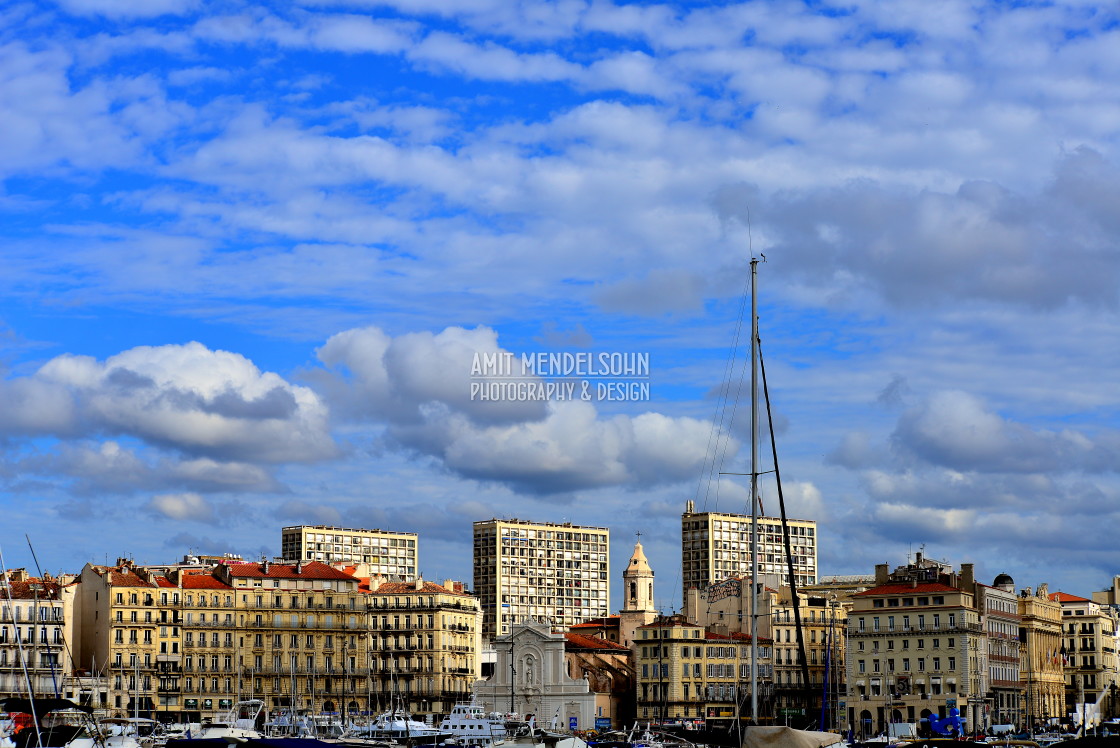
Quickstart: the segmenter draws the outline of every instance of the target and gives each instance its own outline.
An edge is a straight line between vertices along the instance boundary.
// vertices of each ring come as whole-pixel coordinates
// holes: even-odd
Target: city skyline
[[[157,561],[195,552],[279,555],[279,527],[300,524],[390,528],[424,538],[420,569],[429,580],[462,577],[471,557],[470,523],[504,517],[612,528],[612,598],[636,532],[655,571],[658,601],[681,600],[680,515],[691,500],[699,512],[749,513],[744,304],[752,255],[759,261],[759,320],[787,514],[817,522],[821,573],[861,573],[924,548],[929,557],[976,563],[977,577],[1084,593],[1105,587],[1120,565],[1120,416],[1114,372],[1120,369],[1120,14],[1106,2],[962,3],[892,9],[877,3],[463,2],[315,0],[293,4],[182,0],[58,0],[11,4],[0,12],[0,478],[1,546],[8,566],[35,567],[22,535],[30,535],[44,570],[69,569],[119,554]],[[763,430],[763,514],[780,512]]]

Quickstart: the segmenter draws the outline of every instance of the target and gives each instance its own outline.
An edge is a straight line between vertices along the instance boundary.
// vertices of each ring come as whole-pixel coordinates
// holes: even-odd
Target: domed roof
[[[997,587],[1007,585],[1014,585],[1014,581],[1012,577],[1005,573],[1001,573],[994,579],[993,586]]]

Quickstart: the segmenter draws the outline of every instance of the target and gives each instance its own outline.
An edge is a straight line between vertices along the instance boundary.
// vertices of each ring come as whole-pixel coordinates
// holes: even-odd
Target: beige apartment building
[[[845,648],[847,613],[852,604],[840,591],[827,586],[814,586],[799,590],[797,610],[800,614],[809,682],[808,689],[800,662],[797,634],[797,618],[790,589],[787,585],[777,589],[769,585],[779,583],[775,576],[762,577],[758,596],[759,612],[757,624],[759,637],[772,641],[773,655],[772,692],[764,694],[777,719],[796,724],[819,720],[822,700],[827,700],[826,720],[831,728],[840,727],[845,719],[838,706],[846,695]],[[711,632],[724,634],[749,634],[751,626],[750,579],[731,578],[702,590],[690,590],[686,593],[685,616]]]
[[[383,710],[402,695],[406,709],[420,715],[446,713],[456,701],[470,698],[469,690],[478,673],[479,604],[458,586],[451,589],[423,581],[400,583],[366,579],[316,561],[245,563],[235,558],[221,558],[208,568],[193,564],[143,568],[124,562],[116,567],[86,567],[80,580],[82,653],[96,671],[106,673],[106,706],[109,713],[189,721],[222,718],[239,699],[261,698],[272,713],[295,710],[346,715]]]
[[[348,713],[370,709],[367,683],[369,656],[365,599],[359,589],[359,579],[317,561],[290,563],[236,563],[216,565],[212,578],[223,587],[207,582],[212,587],[186,596],[184,604],[184,628],[190,631],[196,622],[187,623],[186,614],[195,613],[204,627],[197,633],[210,636],[204,646],[196,639],[192,651],[197,653],[190,668],[184,666],[184,681],[191,677],[190,690],[184,687],[184,708],[191,711],[196,703],[204,716],[212,709],[220,709],[223,701],[237,694],[264,697],[271,710],[304,709],[314,713]]]
[[[848,615],[847,649],[848,721],[858,735],[879,734],[891,722],[917,722],[925,716],[944,717],[952,707],[958,708],[969,729],[986,726],[984,697],[987,687],[987,645],[977,604],[972,564],[962,564],[958,573],[946,564],[924,558],[920,552],[914,562],[890,572],[887,564],[876,565],[876,586],[853,596],[853,606]]]
[[[395,701],[414,715],[446,715],[456,703],[471,701],[473,684],[480,675],[481,611],[477,598],[459,589],[449,580],[440,585],[420,579],[413,582],[382,582],[371,578],[366,599],[369,618],[371,663],[370,680],[371,701],[378,708],[388,708]]]
[[[1060,603],[1050,598],[1047,584],[1041,584],[1036,591],[1029,587],[1022,590],[1017,600],[1023,635],[1021,658],[1020,681],[1027,700],[1024,706],[1026,725],[1041,728],[1061,718],[1065,710],[1065,684],[1061,652],[1063,645],[1063,626]]]
[[[1091,723],[1108,716],[1116,702],[1116,693],[1112,686],[1117,683],[1117,618],[1112,607],[1092,600],[1062,592],[1051,593],[1051,599],[1060,603],[1062,612],[1066,697],[1066,714],[1080,714],[1083,710]]]
[[[731,727],[738,718],[745,723],[751,719],[751,641],[749,635],[738,633],[727,635],[711,632],[681,615],[663,616],[639,628],[634,647],[637,685],[637,716],[639,720],[703,720],[711,728]],[[758,653],[759,718],[772,713],[766,695],[771,692],[772,678],[770,641],[760,637]]]
[[[703,589],[729,578],[748,578],[752,575],[751,517],[746,515],[712,512],[695,512],[694,501],[688,501],[681,520],[683,590]],[[790,581],[781,519],[774,517],[758,517],[758,571],[760,580],[766,575],[776,576],[779,585],[789,585]],[[792,519],[788,521],[796,585],[803,587],[817,582],[817,534],[815,521]]]
[[[157,691],[161,672],[158,657],[161,653],[161,642],[166,645],[165,658],[179,658],[178,626],[168,610],[160,607],[160,587],[151,573],[119,558],[116,566],[85,565],[79,577],[77,603],[80,619],[76,660],[84,665],[89,662],[90,671],[104,674],[108,687],[107,709],[115,716],[153,717],[160,703]],[[167,636],[161,639],[160,630],[166,630]]]
[[[281,554],[285,561],[317,561],[327,564],[362,564],[369,569],[370,574],[400,579],[414,579],[419,575],[418,534],[378,530],[345,528],[321,525],[312,526],[301,525],[284,527],[281,532]]]
[[[29,576],[25,569],[4,570],[0,580],[0,697],[28,697],[29,691],[37,697],[65,696],[64,685],[73,669],[70,644],[73,640],[73,597],[61,581],[49,576],[42,578]]]
[[[1094,591],[1091,595],[1092,600],[1110,613],[1114,619],[1120,621],[1120,575],[1116,575],[1112,579],[1109,587],[1102,591]],[[1113,720],[1120,720],[1120,672],[1113,672],[1108,687],[1108,699],[1103,706],[1102,713],[1104,717]],[[1120,656],[1120,626],[1117,626],[1117,642],[1113,648]]]
[[[993,586],[975,584],[976,602],[981,612],[981,622],[986,639],[987,689],[984,694],[986,716],[992,725],[1024,725],[1024,716],[1022,700],[1020,636],[1022,623],[1013,578],[1005,573],[995,577]]]
[[[609,530],[601,527],[583,527],[570,524],[535,523],[516,519],[506,520],[492,519],[473,523],[474,586],[481,603],[483,615],[483,638],[488,641],[510,634],[512,624],[530,620],[548,620],[557,628],[566,628],[579,622],[607,616],[610,610],[609,587]]]

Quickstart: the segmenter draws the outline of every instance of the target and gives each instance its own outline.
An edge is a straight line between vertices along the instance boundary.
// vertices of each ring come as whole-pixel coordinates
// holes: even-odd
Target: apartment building
[[[376,529],[356,529],[319,525],[313,526],[302,525],[283,527],[281,533],[281,553],[285,561],[317,561],[327,564],[365,564],[372,574],[401,579],[415,579],[418,575],[418,536],[414,533],[395,532]]]
[[[556,628],[566,628],[580,621],[607,616],[610,608],[609,589],[609,531],[605,528],[510,520],[493,519],[473,523],[474,588],[481,601],[483,616],[483,638],[489,641],[498,636],[509,635],[513,624],[529,620],[549,620]]]
[[[738,720],[750,719],[752,643],[748,635],[737,633],[728,635],[712,632],[680,615],[663,616],[639,628],[635,648],[637,691],[637,715],[640,720],[703,720],[712,728],[728,727]],[[759,638],[758,654],[759,716],[773,714],[767,697],[772,683],[771,654],[770,641]]]
[[[160,587],[154,575],[124,559],[118,559],[116,566],[86,565],[79,576],[77,607],[80,612],[79,648],[75,660],[83,664],[89,663],[91,671],[103,673],[108,683],[108,709],[116,716],[153,717],[160,702],[157,690],[161,672],[157,658],[161,651],[161,641],[167,645],[166,657],[178,657],[178,624],[168,615],[171,611],[160,607]],[[167,631],[167,637],[160,639],[161,626]],[[171,660],[164,668],[175,666]]]
[[[749,578],[752,573],[752,521],[749,515],[709,512],[695,512],[694,501],[688,501],[681,520],[683,590],[703,589],[729,578]],[[774,517],[758,517],[758,576],[774,575],[780,585],[790,585],[790,580],[781,519]],[[796,585],[802,586],[815,584],[817,580],[817,541],[816,522],[811,520],[789,519],[788,524]]]
[[[981,621],[987,641],[986,658],[988,689],[985,693],[986,707],[991,724],[1024,724],[1021,677],[1021,632],[1022,620],[1018,610],[1019,605],[1012,577],[1002,573],[996,577],[992,586],[976,583],[976,601],[981,613]]]
[[[42,578],[29,576],[25,569],[5,570],[0,578],[0,697],[27,697],[29,692],[38,697],[62,696],[63,681],[72,671],[70,642],[73,638],[72,595],[67,595],[60,580],[49,576]]]
[[[1036,591],[1029,587],[1022,590],[1017,600],[1022,629],[1020,650],[1022,661],[1020,672],[1021,685],[1026,697],[1024,708],[1025,725],[1040,728],[1060,718],[1065,713],[1065,686],[1061,651],[1063,646],[1063,624],[1060,603],[1050,598],[1047,584],[1041,584]]]
[[[944,717],[955,706],[970,728],[988,726],[985,714],[988,646],[976,600],[976,587],[972,564],[962,564],[958,573],[947,564],[927,559],[919,552],[914,562],[890,571],[887,564],[876,565],[876,586],[854,595],[848,617],[847,646],[848,722],[859,735],[877,734],[892,722],[917,722],[924,716]]]
[[[829,727],[839,727],[843,716],[835,713],[846,693],[845,676],[845,639],[847,611],[851,604],[839,591],[830,587],[814,586],[799,590],[796,613],[791,590],[788,586],[777,589],[771,585],[778,583],[776,576],[761,577],[758,595],[759,613],[757,623],[759,636],[773,641],[773,683],[772,704],[778,718],[797,724],[809,718],[819,719],[823,699],[827,693],[826,717]],[[684,615],[710,631],[723,634],[748,634],[751,628],[750,581],[731,578],[702,590],[688,590]],[[808,689],[800,662],[797,634],[798,611],[803,634],[809,683]]]
[[[420,579],[413,582],[382,582],[371,578],[366,599],[369,618],[371,665],[371,698],[380,708],[403,702],[406,710],[415,715],[440,715],[449,713],[456,703],[471,700],[473,685],[480,675],[481,611],[477,598],[460,590],[449,580],[440,585]]]
[[[1113,687],[1117,682],[1117,617],[1112,607],[1089,599],[1057,591],[1050,598],[1060,603],[1063,623],[1064,667],[1067,714],[1085,713],[1091,721],[1108,715],[1115,708],[1116,692]]]
[[[168,709],[173,707],[183,712],[183,718],[189,720],[212,718],[229,710],[245,684],[247,693],[253,693],[251,687],[242,682],[240,643],[233,586],[202,570],[184,570],[171,574],[177,585],[165,603],[171,606],[172,620],[180,624],[180,668],[175,677],[167,673],[160,685],[161,705]]]
[[[834,598],[818,596],[806,590],[798,595],[798,605],[807,666],[802,669],[796,630],[797,622],[790,588],[784,587],[775,593],[771,591],[772,599],[769,604],[769,629],[762,634],[773,638],[774,694],[775,711],[779,717],[817,719],[821,711],[821,700],[827,692],[825,708],[829,728],[838,728],[843,716],[835,714],[846,693],[845,674],[845,638],[848,605]],[[804,674],[807,670],[809,680],[807,689]]]
[[[184,650],[192,652],[193,660],[184,662],[184,709],[212,716],[232,697],[251,694],[265,698],[267,707],[273,710],[304,709],[314,713],[363,711],[371,708],[367,687],[369,656],[366,605],[357,578],[317,561],[278,563],[267,562],[218,564],[209,580],[184,578],[184,631],[195,631],[198,637]]]

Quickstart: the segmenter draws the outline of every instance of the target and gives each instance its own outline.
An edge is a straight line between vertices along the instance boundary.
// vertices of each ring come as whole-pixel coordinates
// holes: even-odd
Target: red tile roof
[[[302,564],[300,574],[296,573],[296,564],[269,563],[265,572],[265,564],[257,563],[233,563],[228,566],[231,577],[262,578],[292,579],[346,580],[355,581],[354,577],[320,562],[316,561],[310,561]]]
[[[907,583],[890,583],[857,593],[852,596],[868,596],[944,592],[958,592],[962,590],[940,583],[933,583],[920,583],[915,586]]]
[[[183,589],[195,590],[196,589],[215,589],[228,590],[233,588],[208,574],[184,574],[182,578]]]
[[[161,588],[174,588],[177,586],[165,577],[160,576],[155,579],[157,585]]]
[[[564,636],[566,640],[566,644],[574,648],[582,649],[607,650],[621,652],[629,652],[628,648],[622,645],[597,637],[569,632],[565,632]]]
[[[1050,595],[1049,599],[1060,602],[1075,602],[1079,603],[1084,602],[1092,602],[1091,600],[1059,591]]]
[[[6,600],[9,596],[13,599],[28,600],[57,600],[59,596],[59,584],[53,581],[42,582],[39,578],[32,577],[24,581],[11,581],[7,590],[0,592],[0,600]],[[3,589],[3,580],[0,576],[0,589]],[[32,585],[38,585],[38,589],[32,589]]]
[[[139,587],[150,588],[156,586],[146,582],[135,573],[130,570],[117,570],[115,569],[110,571],[110,584],[115,587]]]
[[[435,583],[425,580],[422,584],[422,588],[418,590],[414,582],[384,582],[376,589],[369,593],[373,595],[383,595],[392,594],[396,595],[415,594],[445,594],[470,597],[470,595],[453,591]]]

